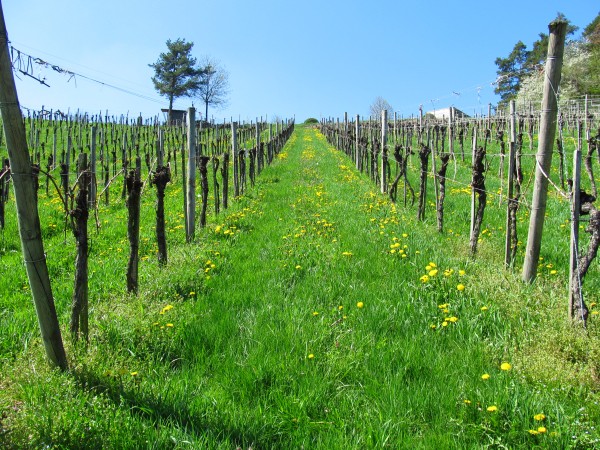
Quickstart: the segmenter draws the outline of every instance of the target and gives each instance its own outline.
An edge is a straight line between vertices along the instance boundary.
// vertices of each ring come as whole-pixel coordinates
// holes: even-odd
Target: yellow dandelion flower
[[[433,267],[431,268],[435,268],[437,267],[436,263],[432,262],[429,262],[429,266]]]
[[[168,323],[167,322],[166,327],[170,327],[168,328],[175,326],[171,323]]]
[[[487,311],[489,308],[487,306],[483,306],[479,309],[481,309],[481,311]]]
[[[454,323],[458,321],[458,318],[455,316],[453,316],[445,319],[446,321]]]
[[[442,326],[445,327],[447,327],[448,323],[449,322],[445,321],[443,323],[442,321]]]
[[[437,269],[432,269],[434,270],[430,270],[428,274],[431,277],[435,277],[437,275],[438,271]]]
[[[302,268],[300,265],[296,265],[295,268],[296,269],[298,270]]]
[[[434,324],[430,324],[430,328],[432,329],[436,329],[438,327]]]
[[[342,310],[343,309],[343,305],[339,305],[338,308],[338,310]]]
[[[465,288],[464,284],[458,284],[456,288],[457,288],[457,290],[462,292],[463,290],[464,292]]]
[[[402,236],[403,238],[407,238],[408,236],[408,234],[407,233],[403,233]]]
[[[482,380],[486,380],[490,379],[491,376],[487,373],[484,373],[481,377]]]
[[[546,418],[545,414],[541,413],[534,415],[534,420],[538,421],[542,421],[546,419]]]
[[[308,359],[313,359],[314,357],[314,353],[313,355],[312,353],[308,355]]]
[[[353,256],[353,253],[351,252],[346,251],[341,254],[344,256],[350,257]]]
[[[539,434],[537,430],[531,429],[527,431],[532,435],[535,435]]]
[[[130,372],[130,374],[133,378],[134,377],[138,375],[138,372],[136,371],[132,372]]]
[[[421,282],[423,283],[427,283],[429,280],[429,276],[427,275],[423,275],[420,279]]]
[[[463,400],[464,404],[469,405],[473,402],[469,401],[471,400],[465,399]]]
[[[463,276],[467,273],[466,272],[465,270],[459,270],[459,276]]]
[[[356,305],[359,309],[364,307],[364,303],[359,301]]]
[[[537,430],[538,432],[538,433],[542,434],[547,432],[547,428],[542,426],[540,426],[540,428],[539,426]]]
[[[498,411],[498,407],[494,405],[490,405],[492,406],[488,406],[487,409],[488,412],[494,412]]]
[[[512,367],[510,363],[506,362],[503,362],[500,367],[502,371],[507,371],[511,370]]]
[[[432,270],[432,266],[431,265],[427,265],[425,268],[425,272],[426,271],[428,272]]]

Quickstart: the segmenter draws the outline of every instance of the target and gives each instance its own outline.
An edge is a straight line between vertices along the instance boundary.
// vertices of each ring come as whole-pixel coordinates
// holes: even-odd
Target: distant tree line
[[[533,43],[531,51],[521,40],[517,42],[508,56],[496,58],[497,74],[495,93],[500,95],[499,107],[506,107],[510,101],[525,97],[532,99],[541,98],[543,79],[543,66],[545,62],[549,36],[545,33],[540,33],[538,39]],[[595,95],[600,95],[600,12],[589,25],[587,25],[578,39],[571,39],[566,43],[561,84],[561,95],[563,99],[580,97],[586,94]],[[562,13],[558,13],[557,19],[568,21],[567,37],[574,35],[578,28],[570,23]]]

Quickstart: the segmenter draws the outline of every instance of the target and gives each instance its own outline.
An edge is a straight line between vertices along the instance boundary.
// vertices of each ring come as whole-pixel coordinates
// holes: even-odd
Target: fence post
[[[380,189],[382,194],[386,193],[387,189],[387,130],[387,121],[388,113],[385,109],[381,111],[381,170]],[[374,157],[378,157],[375,154]]]
[[[187,111],[187,141],[188,153],[187,176],[187,184],[186,188],[187,198],[186,235],[186,241],[191,242],[194,238],[195,232],[194,228],[195,220],[195,190],[196,168],[195,116],[195,109],[191,106]]]
[[[9,58],[8,39],[2,7],[0,3],[0,108],[13,177],[13,181],[23,256],[46,355],[51,365],[66,371],[68,366],[55,308],[41,234],[41,229],[37,206],[32,169],[27,147],[25,126],[21,114],[11,63]]]
[[[510,132],[509,155],[509,162],[507,188],[507,200],[508,198],[507,207],[506,232],[505,245],[505,265],[508,269],[512,262],[512,255],[511,244],[512,238],[511,225],[511,202],[513,202],[514,188],[514,175],[516,163],[515,159],[516,141],[516,123],[515,100],[510,100]]]
[[[559,20],[549,24],[549,40],[544,82],[543,97],[539,135],[535,180],[526,252],[522,275],[523,282],[531,282],[535,279],[540,252],[547,198],[548,178],[550,174],[554,141],[556,129],[557,111],[557,92],[561,77],[562,60],[563,56],[567,22]]]

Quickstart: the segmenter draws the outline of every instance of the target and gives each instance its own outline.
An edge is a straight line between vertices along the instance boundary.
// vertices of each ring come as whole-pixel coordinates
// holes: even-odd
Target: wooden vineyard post
[[[78,340],[80,332],[87,343],[88,339],[88,230],[87,225],[89,214],[88,186],[90,186],[91,178],[88,168],[87,155],[83,152],[79,157],[78,191],[75,200],[75,209],[70,213],[73,220],[73,233],[76,241],[75,278],[71,313],[70,330],[74,340]]]
[[[381,160],[380,185],[381,193],[384,194],[387,192],[387,166],[388,162],[387,145],[387,116],[387,110],[381,110]]]
[[[187,147],[188,152],[187,171],[187,180],[186,191],[187,205],[186,228],[186,241],[190,242],[194,239],[195,233],[194,227],[195,221],[195,191],[196,169],[196,150],[195,127],[195,109],[191,106],[187,111]]]
[[[557,92],[560,81],[567,22],[563,21],[554,21],[549,26],[549,34],[548,53],[545,72],[542,107],[540,125],[534,188],[525,259],[523,267],[522,278],[524,282],[532,282],[536,277],[541,245],[547,199],[548,179],[550,173],[552,158],[552,152],[556,130],[557,110]]]
[[[231,127],[232,145],[233,167],[233,175],[234,193],[234,197],[238,197],[240,194],[240,179],[238,155],[239,151],[238,147],[237,134],[237,122],[232,122]],[[228,207],[224,205],[224,209]],[[223,202],[226,202],[225,198]]]
[[[472,186],[471,195],[471,208],[470,231],[470,243],[473,238],[473,232],[475,225],[476,203],[476,194],[474,189]],[[477,149],[477,127],[475,124],[473,129],[472,144],[472,168],[475,162],[475,157]]]
[[[0,4],[0,109],[13,178],[14,189],[23,257],[31,290],[46,355],[51,365],[65,371],[68,367],[67,361],[55,308],[41,234],[41,227],[35,197],[32,169],[26,141],[26,131],[21,113],[13,75],[11,62],[9,58],[8,39],[1,2]]]
[[[577,148],[575,149],[573,163],[573,177],[571,205],[571,221],[570,244],[570,258],[569,297],[568,312],[570,318],[581,322],[585,325],[587,317],[587,309],[583,300],[581,288],[581,280],[579,276],[578,259],[579,261],[579,244],[580,200],[581,164],[581,138],[579,138]]]
[[[361,158],[360,145],[360,117],[357,113],[355,120],[355,160],[356,168],[357,170],[361,170],[360,163]]]
[[[96,171],[97,135],[97,130],[96,126],[92,126],[91,129],[90,159],[90,175],[89,184],[88,201],[90,210],[95,208],[97,192]]]
[[[138,290],[138,275],[139,253],[140,208],[140,203],[142,183],[141,178],[141,157],[136,157],[136,167],[130,171],[126,178],[128,217],[128,238],[130,246],[130,250],[126,276],[128,292],[137,294]]]
[[[516,201],[513,197],[514,193],[514,178],[516,166],[516,121],[515,100],[510,100],[510,132],[509,163],[507,187],[507,196],[508,200],[506,224],[505,253],[505,265],[507,268],[511,266],[514,256],[512,248],[512,242],[513,238],[512,233],[513,228],[512,223],[513,217],[512,210],[517,208]]]

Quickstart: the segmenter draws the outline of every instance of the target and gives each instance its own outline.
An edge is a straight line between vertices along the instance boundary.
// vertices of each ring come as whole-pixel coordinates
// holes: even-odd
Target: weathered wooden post
[[[186,196],[187,200],[186,233],[186,241],[190,242],[194,239],[195,233],[194,227],[195,221],[195,191],[196,169],[196,150],[195,127],[195,109],[191,106],[187,111],[187,141],[188,153],[187,176]]]
[[[514,205],[515,199],[513,198],[514,192],[514,180],[516,161],[516,121],[515,100],[510,100],[510,131],[509,162],[507,188],[508,192],[507,193],[508,203],[507,210],[506,227],[505,250],[505,265],[508,269],[512,264],[514,254],[513,256],[511,241],[512,243],[512,218],[511,211],[518,205]]]
[[[387,147],[387,133],[388,129],[387,124],[388,110],[382,110],[381,113],[381,170],[380,189],[382,194],[387,193],[387,166],[388,162]],[[374,155],[375,159],[378,155]]]
[[[581,285],[582,281],[579,276],[579,270],[578,266],[579,258],[579,237],[580,209],[581,205],[580,198],[581,164],[582,160],[581,141],[581,130],[579,127],[579,135],[578,143],[573,156],[573,179],[571,196],[571,219],[570,242],[570,250],[569,291],[569,297],[568,312],[571,319],[580,321],[585,325],[587,314],[587,310],[582,296]]]
[[[240,194],[240,178],[238,156],[239,152],[237,135],[237,131],[238,123],[233,121],[231,124],[232,147],[233,167],[233,175],[234,193],[234,197],[238,197]]]
[[[361,156],[360,145],[360,117],[357,113],[355,120],[355,159],[356,169],[360,171],[360,160]]]
[[[140,220],[140,204],[142,183],[141,178],[141,158],[137,156],[135,168],[131,169],[126,177],[128,218],[128,226],[127,231],[130,249],[127,268],[126,281],[128,292],[137,294],[138,289],[139,242]]]
[[[92,126],[91,129],[90,161],[90,173],[89,186],[88,199],[89,207],[91,210],[95,208],[97,193],[96,167],[97,139],[97,130],[96,126]]]
[[[540,252],[547,198],[548,178],[550,174],[553,147],[556,129],[557,109],[557,92],[560,81],[565,38],[567,26],[567,21],[557,20],[549,24],[549,38],[547,58],[545,70],[543,97],[538,146],[536,158],[537,163],[526,252],[522,275],[523,282],[531,282],[535,279]]]
[[[9,58],[8,39],[1,2],[0,4],[0,109],[13,178],[15,196],[23,257],[35,306],[41,334],[47,357],[52,366],[65,370],[68,366],[56,313],[41,235],[41,228],[35,196],[32,169],[26,142],[26,133],[21,113],[13,75],[11,62]]]

